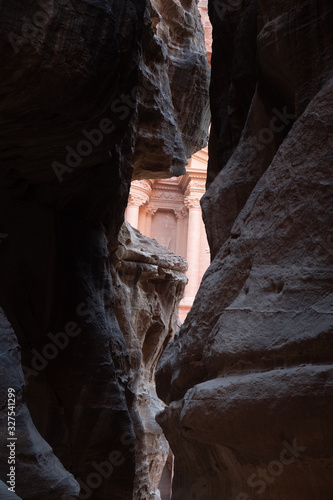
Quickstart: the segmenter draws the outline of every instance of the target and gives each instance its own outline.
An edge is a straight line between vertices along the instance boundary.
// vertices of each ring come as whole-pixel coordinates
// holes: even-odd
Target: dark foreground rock
[[[213,181],[201,202],[213,259],[204,277],[193,307],[179,333],[163,354],[157,373],[157,393],[169,405],[158,418],[175,454],[175,475],[172,498],[176,500],[245,500],[259,498],[270,500],[327,500],[333,490],[333,426],[333,336],[332,291],[333,249],[332,108],[333,96],[332,65],[332,5],[328,2],[294,1],[258,2],[257,85],[241,133],[233,147],[233,155],[211,173]],[[222,5],[214,33],[214,40],[227,35],[223,28],[230,16],[234,16],[234,38],[242,33],[241,24],[255,7],[253,2],[210,2],[211,11]],[[236,138],[233,81],[229,86],[214,79],[214,64],[241,65],[245,62],[228,53],[218,62],[213,46],[212,61],[214,100],[220,89],[228,124],[234,132],[227,137]],[[220,159],[216,143],[210,143],[211,153]],[[221,122],[218,137],[222,137],[226,130]],[[243,46],[241,54],[251,47]],[[243,98],[237,101],[243,107]]]
[[[138,425],[132,423],[136,403],[131,384],[131,357],[114,311],[115,300],[109,261],[118,244],[117,235],[122,223],[132,175],[155,177],[178,175],[184,172],[187,156],[206,141],[208,81],[209,70],[205,60],[203,35],[195,2],[188,2],[185,8],[173,1],[160,6],[138,1],[45,0],[41,2],[0,0],[1,99],[0,118],[2,134],[0,150],[0,304],[10,325],[3,331],[5,343],[9,330],[14,341],[8,352],[16,354],[15,363],[1,366],[7,376],[2,379],[1,408],[5,410],[4,396],[9,386],[14,386],[19,396],[20,412],[17,416],[19,428],[26,429],[20,437],[17,494],[24,500],[69,499],[78,494],[79,482],[82,487],[81,498],[124,500],[135,498],[135,436]],[[183,65],[191,72],[192,91],[183,87]],[[8,466],[2,460],[0,478],[5,482]],[[168,7],[174,12],[165,19],[162,11]],[[21,376],[19,345],[26,388]],[[152,147],[152,127],[158,138]]]

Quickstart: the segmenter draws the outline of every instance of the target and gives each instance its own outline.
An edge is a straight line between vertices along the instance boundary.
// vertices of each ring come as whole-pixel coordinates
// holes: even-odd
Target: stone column
[[[152,218],[155,213],[158,210],[149,206],[145,209],[145,218],[146,216],[145,223],[145,228],[144,233],[147,237],[151,238]]]
[[[136,229],[138,229],[139,217],[139,207],[145,203],[145,199],[143,197],[133,194],[130,193],[129,196],[128,203],[125,216],[127,221]]]
[[[134,181],[131,183],[131,187],[127,206],[125,215],[126,219],[134,228],[138,229],[142,229],[143,225],[143,221],[139,222],[139,211],[140,207],[148,203],[150,198],[151,190],[151,185],[150,181],[143,180],[139,181]]]
[[[138,229],[143,235],[147,234],[145,233],[146,221],[146,215],[147,205],[146,205],[139,207],[139,216]]]
[[[176,245],[176,254],[180,255],[186,258],[186,252],[185,248],[186,238],[185,228],[186,224],[186,219],[188,211],[185,206],[181,208],[174,210],[175,215],[177,220]]]
[[[200,232],[202,217],[200,203],[200,199],[197,193],[190,193],[185,199],[185,204],[189,210],[188,230],[187,241],[187,252],[186,258],[188,262],[188,270],[187,275],[189,282],[185,289],[185,298],[194,300],[199,284],[200,250]]]

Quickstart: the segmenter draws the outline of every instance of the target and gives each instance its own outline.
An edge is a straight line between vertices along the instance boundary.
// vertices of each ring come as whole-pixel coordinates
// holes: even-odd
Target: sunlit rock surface
[[[0,0],[1,99],[0,118],[2,134],[0,149],[0,304],[17,337],[26,381],[26,405],[25,426],[32,417],[36,436],[31,445],[37,454],[42,442],[52,448],[39,471],[40,483],[35,483],[35,468],[29,461],[15,492],[25,500],[47,500],[55,497],[51,491],[56,458],[60,460],[61,475],[72,474],[82,486],[82,494],[98,500],[128,500],[136,494],[135,435],[138,431],[138,422],[133,420],[136,407],[130,354],[114,311],[115,300],[109,262],[117,246],[117,234],[122,224],[133,168],[136,176],[166,177],[183,173],[187,155],[204,144],[207,124],[208,66],[204,59],[203,34],[195,1],[185,5],[169,1],[168,6],[175,11],[171,18],[166,5],[152,7],[149,2],[130,1],[74,0],[27,2]],[[24,386],[18,360],[3,383],[3,391],[14,382]],[[64,490],[65,500],[77,491],[78,484],[71,478]],[[20,449],[29,448],[28,436],[23,436]]]
[[[327,500],[333,489],[333,425],[333,313],[333,283],[332,124],[333,83],[332,78],[332,4],[295,1],[258,2],[258,34],[255,49],[242,30],[256,30],[248,23],[256,7],[254,2],[218,2],[210,4],[211,17],[214,23],[214,43],[218,52],[222,47],[219,39],[228,37],[236,52],[212,53],[212,96],[214,104],[220,90],[221,107],[212,111],[219,143],[210,142],[211,157],[222,162],[212,164],[210,187],[201,202],[213,259],[204,277],[193,307],[179,333],[163,354],[157,373],[157,393],[169,406],[158,418],[175,454],[174,500],[245,500],[260,497],[271,500]],[[239,56],[250,50],[257,53],[257,85],[249,106],[235,90],[232,77],[228,84],[217,77],[220,66],[240,67],[251,60]],[[222,152],[229,147],[223,139],[225,124],[233,132],[226,134],[233,144],[228,158]],[[246,121],[237,120],[241,134],[232,125],[238,109],[246,111]],[[234,34],[227,33],[226,22],[233,17]],[[216,115],[224,108],[224,126]],[[248,67],[248,74],[255,75],[255,68]]]
[[[155,367],[165,347],[172,339],[179,325],[178,321],[178,306],[183,294],[187,279],[185,275],[187,264],[183,258],[175,255],[154,241],[144,236],[125,222],[119,234],[119,246],[113,260],[112,273],[115,290],[115,312],[121,329],[124,334],[131,366],[129,387],[132,392],[134,400],[132,416],[137,437],[136,454],[136,478],[135,499],[140,500],[159,498],[158,487],[169,451],[169,447],[160,427],[155,420],[155,415],[163,409],[164,405],[157,397],[155,387]]]

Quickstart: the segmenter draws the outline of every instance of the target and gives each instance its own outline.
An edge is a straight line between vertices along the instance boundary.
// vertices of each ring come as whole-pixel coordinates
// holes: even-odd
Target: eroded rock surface
[[[178,306],[183,294],[187,279],[184,273],[187,269],[187,262],[181,257],[175,255],[154,241],[144,236],[125,222],[119,234],[119,246],[113,259],[112,273],[115,290],[115,312],[121,329],[124,334],[131,366],[129,387],[134,397],[133,421],[137,438],[136,453],[136,477],[135,500],[151,500],[159,498],[158,488],[162,473],[169,451],[169,447],[160,427],[155,420],[155,416],[165,407],[156,395],[155,382],[155,368],[165,347],[172,339],[178,327]]]
[[[181,2],[177,0],[151,0],[147,5],[144,18],[145,22],[139,80],[140,85],[139,94],[138,118],[140,129],[135,146],[134,179],[171,177],[169,175],[184,175],[187,158],[206,145],[208,128],[210,120],[208,93],[210,74],[205,45],[205,36],[196,2],[192,1]]]
[[[48,443],[66,471],[73,474],[82,487],[82,494],[92,499],[132,500],[135,490],[135,456],[133,443],[138,424],[133,425],[134,399],[131,374],[131,357],[114,311],[114,295],[109,260],[117,245],[117,234],[122,224],[132,173],[139,177],[143,168],[149,177],[178,175],[183,172],[187,154],[203,145],[203,124],[207,122],[208,66],[203,61],[203,35],[195,2],[186,3],[186,10],[177,2],[169,1],[170,9],[175,3],[178,18],[166,20],[147,2],[55,0],[28,2],[0,0],[0,50],[2,57],[0,120],[2,131],[0,177],[0,303],[14,331],[21,349],[22,365],[26,380],[26,420],[31,417],[37,430],[35,440],[25,443],[38,451],[39,443]],[[54,455],[50,452],[39,482],[34,491],[34,466],[27,466],[16,492],[22,499],[39,500],[39,485],[53,477]],[[193,86],[189,94],[178,80],[184,77],[176,70],[178,61],[192,71]],[[166,26],[177,24],[178,28],[164,40],[156,34],[160,22]],[[152,149],[152,132],[146,133],[149,122],[159,139]],[[18,363],[11,376],[23,383]],[[70,498],[77,484],[69,482],[65,495]],[[42,495],[43,500],[54,498],[45,486]],[[156,122],[151,121],[150,110],[154,110]]]
[[[172,498],[176,500],[246,500],[259,497],[272,500],[327,500],[333,489],[331,470],[333,463],[333,366],[333,289],[332,134],[333,83],[332,78],[332,5],[328,2],[295,2],[258,2],[258,34],[256,46],[258,57],[257,85],[241,135],[230,158],[212,183],[203,199],[202,204],[213,260],[204,277],[193,307],[179,333],[163,354],[157,373],[158,394],[169,407],[158,417],[175,454],[175,474]],[[231,15],[238,16],[240,24],[255,7],[253,2],[225,2],[222,16],[214,27],[214,38],[224,36],[221,26]],[[214,92],[218,92],[219,81],[214,80],[214,45],[212,67]],[[227,105],[234,99],[231,83]],[[226,97],[226,86],[222,84],[221,95]],[[239,8],[231,11],[232,3]]]

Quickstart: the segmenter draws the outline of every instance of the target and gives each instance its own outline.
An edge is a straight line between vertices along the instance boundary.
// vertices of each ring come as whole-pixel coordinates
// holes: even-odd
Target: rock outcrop
[[[210,120],[208,93],[210,73],[206,57],[205,36],[197,6],[195,1],[180,2],[176,0],[153,0],[148,3],[145,14],[145,30],[143,38],[142,55],[140,66],[138,101],[138,118],[140,129],[135,146],[135,158],[133,179],[161,178],[184,174],[187,158],[206,145],[208,128]]]
[[[187,269],[187,262],[181,257],[175,255],[154,241],[144,236],[125,222],[119,234],[119,246],[112,260],[112,273],[115,290],[115,312],[120,328],[124,335],[130,362],[130,380],[128,387],[132,392],[134,400],[132,418],[137,438],[136,449],[136,476],[135,499],[140,500],[153,500],[159,498],[158,487],[169,452],[169,447],[160,427],[155,420],[155,416],[165,407],[157,397],[155,387],[155,368],[165,347],[172,339],[178,327],[178,307],[183,294],[187,279],[184,273]]]
[[[328,2],[309,2],[305,0],[258,2],[258,34],[254,48],[252,34],[257,26],[249,24],[256,9],[254,2],[223,2],[210,3],[210,14],[215,28],[212,61],[212,103],[216,102],[220,90],[220,107],[212,108],[215,137],[210,143],[211,165],[210,186],[202,201],[203,212],[213,260],[204,277],[193,307],[175,340],[166,348],[157,371],[157,393],[169,405],[158,418],[175,455],[173,500],[246,500],[258,498],[273,500],[328,500],[333,490],[332,468],[333,462],[333,349],[332,276],[333,253],[332,104],[333,100],[332,59],[332,5]],[[252,101],[235,91],[232,69],[253,61],[257,52],[257,81]],[[221,39],[227,37],[234,50],[221,57]],[[233,125],[237,109],[247,110],[245,120],[236,119],[240,132]],[[229,83],[217,77],[224,64],[229,68]],[[238,55],[251,51],[249,60]],[[248,68],[248,75],[256,74],[253,66]],[[231,15],[234,24],[225,29]],[[227,129],[228,141],[222,140]],[[252,33],[248,40],[244,31]]]
[[[136,405],[131,372],[131,357],[114,311],[115,299],[110,271],[110,259],[118,244],[117,235],[122,224],[132,174],[139,178],[143,172],[150,177],[178,175],[184,171],[187,155],[203,145],[207,120],[208,66],[204,61],[204,40],[195,2],[187,2],[185,7],[173,0],[160,6],[138,1],[41,0],[37,3],[0,0],[0,49],[2,61],[0,120],[2,129],[0,179],[0,304],[16,337],[8,351],[16,353],[20,345],[25,389],[18,357],[2,383],[5,392],[9,383],[22,396],[20,425],[31,433],[20,436],[24,471],[19,470],[16,494],[24,500],[60,498],[69,499],[82,487],[80,498],[126,500],[135,496],[135,432],[139,427],[133,420]],[[191,74],[191,90],[184,87],[180,64],[186,64]],[[157,353],[145,352],[145,365],[157,363]],[[159,24],[169,28],[169,38],[159,36]],[[164,11],[168,6],[175,12],[171,19],[163,20]],[[43,460],[43,467],[36,469],[35,456]],[[55,471],[59,471],[57,487],[52,484]],[[1,480],[5,483],[7,471],[1,467]],[[157,120],[150,120],[153,109]],[[151,139],[156,131],[156,143]]]

